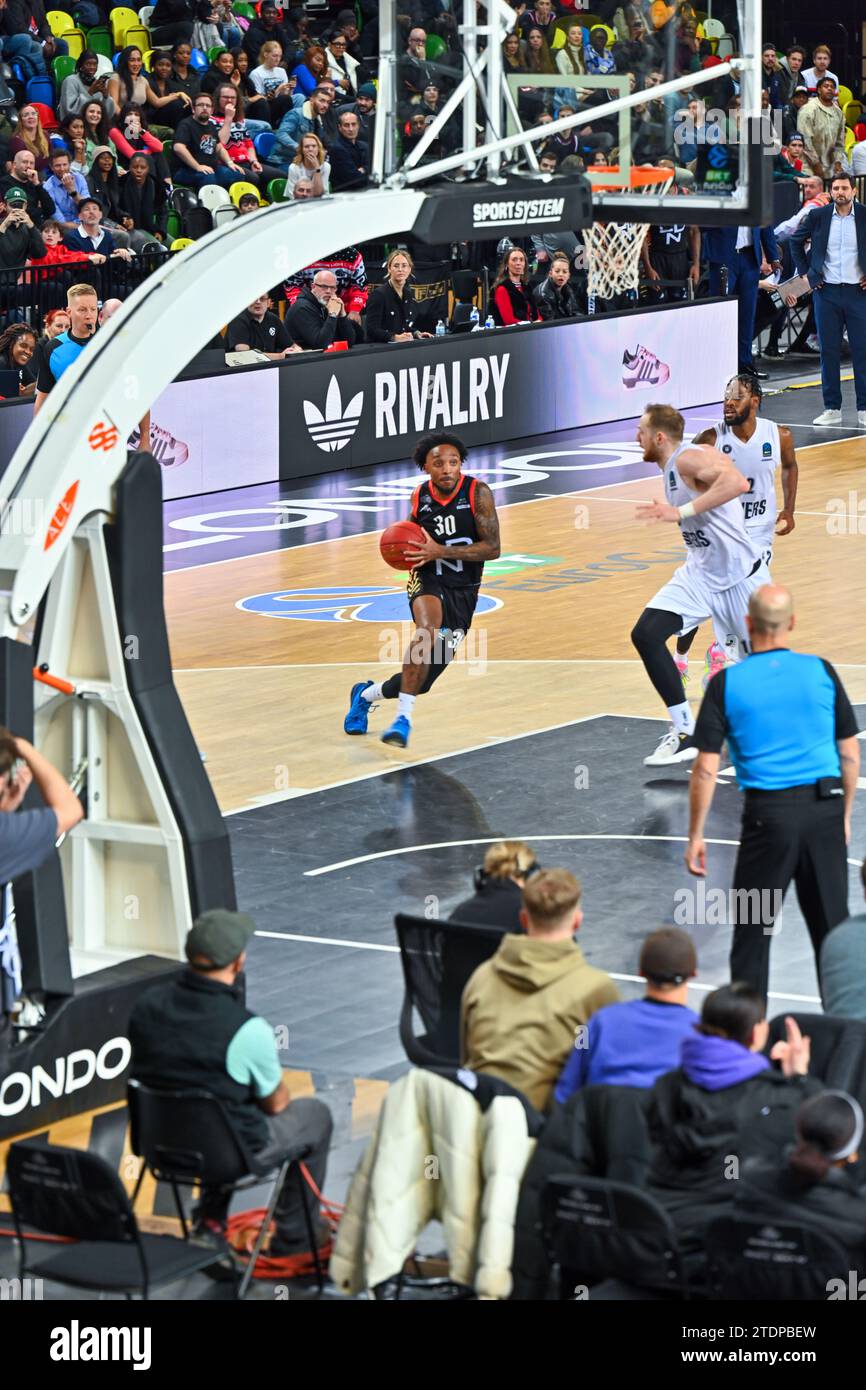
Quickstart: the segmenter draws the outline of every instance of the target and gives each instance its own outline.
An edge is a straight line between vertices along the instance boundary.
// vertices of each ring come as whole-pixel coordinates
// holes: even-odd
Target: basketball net
[[[641,250],[649,228],[649,224],[611,221],[595,221],[590,227],[582,229],[586,252],[588,309],[594,313],[596,299],[610,299],[619,294],[630,292],[637,299]],[[674,172],[668,170],[632,168],[630,193],[665,195],[673,182]],[[611,185],[595,185],[613,191],[622,191]]]

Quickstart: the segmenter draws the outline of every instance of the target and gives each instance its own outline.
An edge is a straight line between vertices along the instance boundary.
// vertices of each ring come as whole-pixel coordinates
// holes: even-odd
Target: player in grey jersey
[[[685,420],[671,405],[648,405],[639,423],[637,437],[647,461],[656,462],[663,474],[666,501],[641,504],[637,516],[644,520],[679,524],[686,547],[686,560],[647,605],[630,635],[649,676],[670,715],[672,727],[644,764],[654,767],[692,760],[698,753],[693,739],[694,719],[667,643],[672,635],[689,631],[708,618],[713,620],[717,638],[736,660],[748,650],[747,608],[751,591],[769,580],[769,573],[746,531],[740,498],[748,491],[748,481],[721,451],[704,445],[682,444]]]
[[[769,567],[771,563],[775,535],[787,535],[793,530],[798,480],[798,467],[792,435],[789,429],[759,415],[762,398],[761,385],[752,374],[744,372],[732,377],[725,388],[723,421],[696,436],[694,443],[712,445],[725,454],[749,481],[749,490],[741,499],[747,531]],[[709,680],[726,665],[726,652],[715,640],[707,650],[702,683],[705,690]],[[685,688],[687,679],[688,653],[697,633],[696,629],[677,639],[675,661]],[[781,473],[783,507],[777,508],[776,474],[779,469]]]

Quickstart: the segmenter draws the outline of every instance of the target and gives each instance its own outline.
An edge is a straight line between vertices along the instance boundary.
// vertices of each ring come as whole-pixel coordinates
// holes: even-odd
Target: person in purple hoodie
[[[678,1066],[681,1043],[699,1021],[698,1015],[686,1005],[688,982],[696,976],[697,962],[694,942],[687,933],[676,928],[664,928],[651,933],[643,942],[638,969],[647,982],[644,998],[611,1004],[596,1013],[579,1033],[554,1091],[556,1102],[563,1103],[576,1091],[586,1085],[614,1085],[650,1088],[658,1077]]]
[[[679,1068],[659,1078],[649,1096],[648,1125],[653,1148],[648,1188],[672,1215],[686,1253],[699,1249],[706,1226],[732,1204],[742,1161],[754,1155],[777,1153],[795,1138],[795,1115],[802,1102],[826,1088],[808,1074],[811,1039],[802,1036],[794,1018],[786,1018],[786,1039],[775,1044],[769,1058],[764,1053],[769,1031],[762,995],[744,983],[733,983],[707,995],[699,1022],[683,1040]]]

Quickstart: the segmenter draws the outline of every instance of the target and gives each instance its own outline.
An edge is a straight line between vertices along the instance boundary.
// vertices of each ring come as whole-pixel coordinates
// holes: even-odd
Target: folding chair
[[[52,69],[58,88],[65,78],[75,73],[76,60],[70,56],[64,55],[59,55],[52,60]]]
[[[110,30],[103,26],[97,26],[87,31],[87,47],[97,53],[111,59],[114,52],[114,47]]]
[[[248,1190],[275,1176],[265,1215],[238,1288],[238,1299],[244,1297],[288,1176],[292,1172],[297,1183],[320,1291],[324,1282],[301,1163],[310,1150],[302,1145],[278,1166],[264,1165],[250,1152],[219,1099],[204,1090],[159,1091],[131,1079],[128,1089],[132,1151],[145,1160],[131,1200],[133,1208],[146,1171],[170,1186],[184,1235],[188,1228],[179,1189],[206,1184],[221,1188],[227,1196]]]
[[[46,18],[52,34],[56,37],[63,37],[69,29],[75,29],[75,21],[69,13],[56,10],[50,10],[46,12]]]
[[[147,27],[141,25],[136,22],[127,29],[125,36],[125,41],[124,46],[129,46],[134,45],[138,47],[142,50],[142,57],[145,51],[152,51],[152,41],[150,31]]]
[[[227,189],[217,184],[203,186],[198,192],[198,202],[212,213],[220,206],[231,206],[231,200]]]
[[[230,203],[214,208],[212,215],[214,229],[218,228],[227,222],[235,220],[239,214],[239,210]]]
[[[543,1241],[550,1265],[557,1270],[561,1299],[578,1283],[591,1284],[611,1279],[687,1299],[690,1295],[684,1262],[673,1222],[659,1202],[637,1187],[607,1179],[556,1175],[549,1177],[542,1195],[541,1214]]]
[[[262,131],[254,138],[254,146],[259,159],[266,162],[276,142],[276,134],[272,131]]]
[[[136,1291],[146,1301],[152,1289],[175,1282],[214,1264],[214,1250],[189,1241],[185,1226],[183,1238],[146,1234],[140,1231],[129,1198],[119,1177],[103,1158],[85,1151],[30,1141],[10,1145],[6,1169],[12,1213],[18,1244],[20,1277],[34,1276],[78,1288],[125,1295],[129,1299]],[[72,1243],[48,1246],[25,1238],[24,1228],[69,1239]]]
[[[140,22],[137,13],[129,7],[120,6],[112,9],[109,15],[109,22],[112,38],[116,47],[120,50],[127,45],[126,33],[133,26],[139,26]]]
[[[409,1060],[419,1066],[460,1067],[460,1005],[463,989],[476,968],[494,954],[503,938],[503,932],[496,929],[397,914],[395,923],[404,977],[405,991],[399,1026],[401,1042]],[[426,1032],[416,1034],[413,1024],[413,1013],[420,1016]]]
[[[825,1233],[790,1223],[780,1223],[775,1218],[754,1219],[738,1216],[718,1218],[709,1225],[704,1242],[707,1259],[708,1296],[717,1300],[785,1300],[826,1301],[830,1279],[842,1279],[847,1290],[851,1257],[841,1243]]]
[[[286,194],[287,180],[284,178],[276,178],[267,183],[266,192],[268,198],[271,203],[286,201]]]
[[[53,110],[55,99],[54,81],[48,76],[34,76],[27,80],[25,91],[27,101],[46,105]]]
[[[197,48],[192,48],[190,59],[190,67],[197,71],[206,71],[210,65],[206,54],[201,50]]]

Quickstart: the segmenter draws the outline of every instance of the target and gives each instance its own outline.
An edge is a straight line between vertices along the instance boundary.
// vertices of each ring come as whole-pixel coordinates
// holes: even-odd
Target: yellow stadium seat
[[[181,237],[173,240],[170,245],[169,249],[173,252],[177,252],[195,244],[193,239],[186,237]]]
[[[56,37],[62,37],[71,29],[75,29],[75,22],[71,15],[65,12],[54,10],[49,10],[46,15],[47,20],[52,34]]]
[[[140,21],[137,13],[130,8],[121,6],[111,10],[109,20],[113,42],[116,48],[121,49],[126,45],[126,31],[133,27],[140,28]]]
[[[845,106],[853,99],[853,92],[846,86],[840,85],[837,90],[837,100],[840,107],[844,110]]]
[[[246,194],[252,194],[258,198],[261,206],[262,201],[258,190],[251,182],[245,181],[238,181],[231,185],[229,189],[229,194],[232,202],[237,208],[240,198]]]

